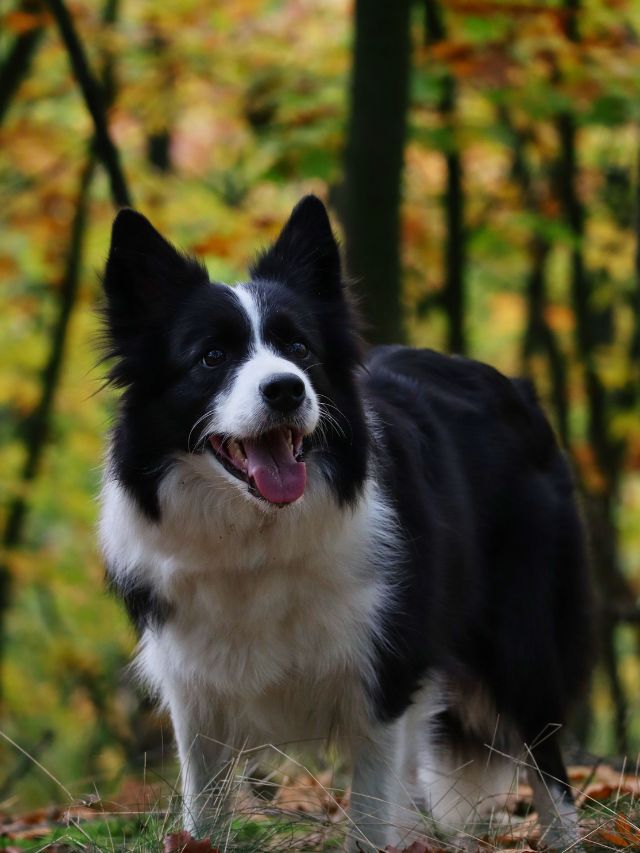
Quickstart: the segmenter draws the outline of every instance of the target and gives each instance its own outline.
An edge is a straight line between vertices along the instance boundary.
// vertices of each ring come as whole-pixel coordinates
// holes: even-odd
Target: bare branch
[[[73,72],[80,86],[87,107],[94,123],[96,152],[108,173],[113,201],[116,206],[131,206],[131,197],[121,165],[118,151],[111,137],[107,120],[106,101],[103,88],[91,71],[84,47],[77,33],[73,21],[63,0],[44,0],[58,27],[62,39],[68,53]]]

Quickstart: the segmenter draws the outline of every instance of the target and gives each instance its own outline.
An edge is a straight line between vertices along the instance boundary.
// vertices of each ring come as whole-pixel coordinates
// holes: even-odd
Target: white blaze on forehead
[[[247,359],[239,365],[225,391],[217,397],[214,407],[215,414],[211,423],[210,432],[242,438],[254,435],[263,431],[271,413],[260,391],[260,386],[268,377],[283,373],[292,374],[300,378],[305,385],[305,399],[294,418],[308,435],[317,427],[320,411],[317,396],[306,373],[293,361],[288,359],[264,342],[262,333],[264,305],[256,293],[246,285],[237,285],[234,292],[249,321],[251,332],[251,342]]]
[[[252,342],[255,348],[260,345],[262,337],[261,333],[262,325],[261,307],[255,293],[248,289],[248,285],[237,285],[234,290],[236,296],[247,316],[249,321],[252,333]]]

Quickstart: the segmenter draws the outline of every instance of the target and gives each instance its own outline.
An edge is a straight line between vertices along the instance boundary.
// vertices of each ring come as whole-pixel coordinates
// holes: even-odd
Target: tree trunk
[[[446,72],[442,75],[441,84],[442,89],[438,109],[443,126],[448,132],[447,149],[445,153],[446,169],[446,185],[444,203],[446,227],[445,246],[445,271],[442,295],[442,304],[447,316],[448,325],[447,346],[450,352],[464,354],[467,350],[467,341],[465,327],[466,304],[465,281],[466,257],[466,235],[464,221],[463,167],[461,154],[455,138],[455,118],[457,102],[457,82],[453,74]],[[425,0],[425,43],[432,47],[445,40],[447,36],[442,7],[437,0]]]
[[[594,492],[585,487],[585,509],[591,543],[591,554],[599,601],[599,633],[601,661],[606,673],[615,710],[616,750],[623,755],[628,749],[627,712],[628,704],[618,670],[615,643],[617,620],[611,616],[611,607],[633,601],[631,591],[620,567],[618,551],[618,536],[613,511],[619,496],[620,467],[624,456],[622,443],[611,434],[608,414],[613,401],[601,380],[596,367],[596,349],[603,342],[597,307],[593,305],[592,292],[593,281],[584,263],[585,210],[577,189],[579,171],[576,120],[568,110],[558,116],[556,124],[560,151],[557,175],[557,191],[567,224],[571,229],[574,239],[571,255],[570,293],[575,319],[575,335],[576,349],[583,365],[588,411],[588,436],[603,483],[600,491]],[[581,0],[565,0],[567,38],[576,44],[580,39],[578,20]]]
[[[551,383],[552,403],[556,426],[563,447],[568,449],[570,440],[569,429],[569,404],[567,366],[565,357],[553,331],[547,321],[545,312],[547,305],[546,264],[553,245],[548,237],[534,232],[529,240],[528,249],[530,266],[526,282],[527,310],[527,322],[522,349],[523,371],[529,375],[531,356],[540,352],[546,356]],[[540,212],[540,191],[532,174],[527,155],[527,135],[516,128],[506,107],[501,106],[498,111],[500,120],[510,134],[512,140],[513,160],[511,169],[512,177],[520,186],[523,208],[535,216]]]
[[[350,114],[345,162],[346,172],[344,206],[347,264],[349,274],[362,284],[366,320],[370,327],[370,337],[377,343],[401,341],[404,337],[402,302],[400,241],[400,207],[404,146],[406,133],[411,46],[410,35],[410,0],[357,0],[355,11],[355,41]]]
[[[148,132],[146,141],[147,157],[149,163],[162,173],[168,173],[172,170],[171,153],[171,147],[172,137],[171,128],[174,122],[174,75],[167,56],[168,45],[166,37],[160,32],[153,32],[149,40],[148,49],[149,54],[157,68],[158,84],[163,93],[161,115],[154,115],[152,129]]]

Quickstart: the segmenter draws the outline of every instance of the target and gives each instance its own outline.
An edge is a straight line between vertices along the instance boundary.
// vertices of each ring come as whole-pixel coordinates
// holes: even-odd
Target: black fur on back
[[[378,652],[381,715],[391,719],[402,711],[427,667],[488,685],[500,711],[516,722],[526,737],[535,738],[547,724],[565,722],[568,707],[586,681],[590,660],[590,605],[585,549],[569,468],[528,383],[510,381],[490,367],[472,360],[398,346],[372,349],[360,383],[364,397],[380,424],[376,452],[379,476],[402,521],[409,554],[398,604],[387,615],[387,632],[393,643]]]

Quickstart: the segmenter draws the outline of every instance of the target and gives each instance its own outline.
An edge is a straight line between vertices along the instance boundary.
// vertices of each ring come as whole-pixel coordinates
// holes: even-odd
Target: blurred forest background
[[[130,769],[161,760],[162,730],[123,672],[135,640],[118,604],[105,593],[94,531],[103,439],[115,401],[95,360],[101,270],[115,209],[133,203],[177,244],[203,257],[214,280],[240,281],[254,252],[272,238],[301,194],[313,191],[329,202],[376,341],[397,340],[468,354],[511,374],[530,374],[572,460],[589,524],[598,597],[600,662],[589,699],[576,718],[573,735],[595,753],[635,758],[640,746],[640,246],[640,5],[632,0],[356,0],[162,0],[28,0],[0,3],[0,472],[0,732],[0,801],[11,796],[24,805],[61,798],[58,786],[5,739],[16,741],[73,791],[111,790]]]

